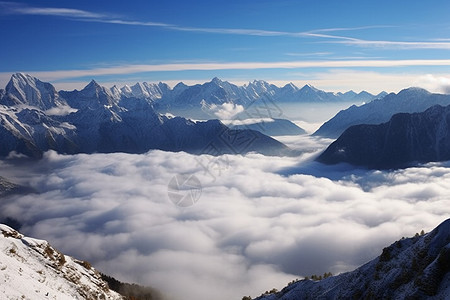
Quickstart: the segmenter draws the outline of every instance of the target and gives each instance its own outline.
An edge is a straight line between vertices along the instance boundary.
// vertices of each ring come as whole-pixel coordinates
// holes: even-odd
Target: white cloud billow
[[[389,172],[359,170],[347,171],[341,167],[325,167],[311,161],[321,141],[304,138],[307,152],[300,157],[282,158],[251,154],[244,156],[226,155],[220,158],[150,150],[145,156],[120,153],[66,156],[48,152],[43,160],[25,167],[3,161],[0,175],[7,175],[16,181],[29,184],[36,190],[36,194],[16,196],[0,202],[0,216],[14,218],[24,223],[22,231],[28,235],[48,240],[62,251],[93,263],[97,268],[122,280],[155,286],[176,299],[239,299],[245,295],[255,296],[273,287],[280,288],[296,277],[329,272],[337,273],[351,269],[379,255],[382,248],[403,236],[410,236],[421,230],[430,230],[450,215],[449,195],[450,163],[436,163],[421,167]],[[202,184],[202,196],[196,204],[187,208],[176,207],[168,198],[167,185],[175,174],[194,174]],[[217,158],[227,163],[207,172],[202,166],[212,166]],[[305,174],[294,174],[301,170]]]
[[[224,104],[218,105],[213,104],[208,107],[208,111],[206,112],[209,112],[217,118],[221,120],[227,120],[231,119],[236,115],[244,111],[244,107],[242,105],[231,103],[222,103]]]

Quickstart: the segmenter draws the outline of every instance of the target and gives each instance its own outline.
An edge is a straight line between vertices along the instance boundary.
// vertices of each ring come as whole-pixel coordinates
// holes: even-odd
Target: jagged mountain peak
[[[381,98],[389,94],[385,91],[383,91],[376,95],[377,98]]]
[[[214,77],[211,81],[211,83],[219,84],[223,82],[222,80],[217,77]]]
[[[95,90],[103,88],[93,79],[89,82],[89,84],[84,87],[83,90],[91,90],[95,89]]]
[[[251,85],[259,85],[259,86],[263,85],[267,85],[268,83],[266,81],[262,80],[256,80],[256,79],[252,81],[248,84]]]
[[[359,93],[357,94],[360,95],[371,95],[369,96],[373,95],[368,92],[364,90]]]
[[[39,79],[37,79],[37,78],[30,75],[31,74],[27,74],[20,72],[16,73],[15,73],[11,76],[11,80],[15,81],[30,82],[34,82]]]
[[[183,90],[189,87],[189,86],[182,82],[180,82],[176,84],[174,88],[174,90]]]
[[[297,85],[296,87],[292,82],[290,82],[284,86],[283,85],[283,89],[288,89],[293,91],[297,91],[298,89]]]
[[[112,97],[112,94],[110,90],[102,86],[97,82],[93,79],[92,79],[89,84],[84,87],[80,92],[81,94],[85,96],[98,97]]]
[[[310,84],[305,84],[300,90],[304,91],[308,91],[310,90],[315,92],[319,91],[321,91]]]
[[[28,74],[20,73],[14,73],[5,88],[4,96],[0,100],[0,104],[11,105],[23,104],[36,107],[45,110],[66,104],[64,100],[60,98],[58,93],[52,84],[40,81],[39,79]]]
[[[17,97],[21,98],[20,100],[24,101],[26,96],[24,93],[23,89],[27,87],[28,86],[32,88],[36,88],[36,83],[38,79],[27,74],[21,73],[16,73],[11,76],[11,77],[5,89],[6,93],[14,94],[15,92]]]

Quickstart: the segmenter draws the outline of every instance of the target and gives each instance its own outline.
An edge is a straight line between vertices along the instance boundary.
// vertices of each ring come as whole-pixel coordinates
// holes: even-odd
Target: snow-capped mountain
[[[101,86],[93,79],[85,88],[80,91],[76,90],[68,92],[64,91],[60,91],[59,93],[67,102],[72,108],[79,109],[89,108],[92,109],[96,109],[103,106],[109,107],[117,105],[118,99],[111,90]]]
[[[352,125],[365,124],[378,124],[389,121],[392,116],[397,113],[410,113],[421,112],[434,105],[450,105],[450,95],[437,94],[433,94],[421,88],[409,88],[401,91],[397,94],[393,93],[387,95],[382,98],[372,101],[360,106],[353,105],[347,109],[341,111],[328,121],[321,126],[313,135],[332,138],[336,138]]]
[[[202,84],[197,84],[192,86],[178,85],[173,90],[165,91],[168,93],[162,96],[161,100],[158,103],[158,107],[163,108],[201,108],[201,103],[203,102],[209,105],[213,104],[218,105],[225,103],[247,104],[251,101],[256,100],[259,96],[259,94],[253,90],[250,94],[243,88],[237,86],[225,81],[223,81],[216,77],[209,82]]]
[[[450,299],[450,219],[447,219],[431,232],[423,235],[418,234],[414,237],[400,240],[383,249],[380,256],[353,271],[319,280],[303,280],[292,283],[279,292],[268,293],[257,298],[261,300],[286,300],[309,299],[444,299]]]
[[[271,101],[296,103],[327,102],[340,102],[344,101],[359,102],[369,101],[385,95],[384,91],[378,95],[373,95],[364,91],[358,94],[353,92],[341,93],[326,92],[318,89],[308,84],[300,88],[291,83],[287,84],[281,88],[262,80],[255,80],[243,86],[238,86],[226,81],[223,81],[216,77],[209,82],[189,86],[180,82],[172,89],[166,84],[161,82],[157,84],[144,82],[130,86],[126,85],[121,88],[114,86],[109,91],[114,99],[118,99],[122,97],[132,98],[145,99],[153,104],[155,108],[165,112],[174,109],[184,109],[201,108],[201,103],[205,103],[208,105],[230,103],[246,106],[250,103],[263,97]],[[63,97],[69,97],[65,93]]]
[[[450,160],[450,105],[445,107],[436,105],[421,113],[402,113],[394,115],[388,122],[377,125],[356,125],[349,128],[318,157],[318,161],[329,164],[333,164],[342,162],[374,168],[385,169],[403,167],[419,162],[420,163]]]
[[[0,103],[8,106],[20,104],[26,104],[43,110],[47,110],[54,107],[65,106],[67,101],[70,107],[77,109],[86,105],[86,99],[96,96],[102,105],[110,105],[117,102],[123,98],[129,98],[146,99],[158,112],[174,112],[178,110],[195,109],[200,111],[203,105],[220,105],[224,103],[239,104],[245,107],[257,100],[263,98],[267,100],[276,102],[305,103],[340,102],[344,101],[359,102],[368,102],[385,94],[373,95],[364,91],[358,94],[353,92],[341,93],[324,92],[308,84],[300,88],[290,83],[281,88],[262,80],[255,80],[243,86],[238,86],[226,81],[223,81],[216,77],[209,82],[188,86],[182,83],[177,84],[172,90],[167,84],[161,82],[157,84],[144,82],[135,84],[131,86],[126,85],[120,88],[114,85],[110,90],[100,86],[94,80],[82,90],[82,95],[77,91],[70,92],[62,91],[58,93],[52,85],[41,81],[27,74],[18,73],[13,75],[5,90],[0,90]],[[75,100],[73,94],[77,95]]]
[[[318,89],[308,84],[302,87],[301,89],[290,83],[280,88],[274,85],[261,80],[256,80],[243,86],[237,86],[226,81],[215,78],[209,82],[192,86],[178,85],[172,90],[166,89],[164,93],[160,94],[160,101],[157,102],[158,108],[162,109],[179,108],[189,108],[200,107],[202,102],[209,105],[214,104],[232,103],[242,105],[245,107],[254,101],[263,98],[274,102],[303,103],[343,102],[344,101],[361,102],[370,101],[386,93],[381,93],[378,95],[372,95],[366,92],[356,93],[351,95],[339,93],[326,92]]]
[[[7,86],[13,86],[18,78],[25,80],[25,89],[9,89],[0,102],[8,105],[0,105],[0,156],[7,156],[12,150],[32,157],[40,157],[44,151],[55,150],[61,153],[123,152],[142,153],[152,149],[159,149],[169,151],[185,151],[193,153],[207,153],[217,155],[225,153],[246,153],[252,151],[273,155],[283,155],[289,152],[286,146],[273,139],[258,132],[247,130],[232,130],[218,121],[196,122],[179,117],[171,118],[157,114],[148,99],[129,97],[117,97],[117,89],[111,90],[101,86],[93,80],[82,91],[60,92],[54,95],[54,103],[46,102],[45,106],[38,106],[42,103],[20,98],[22,94],[27,96],[26,89],[40,80],[27,75],[15,74]],[[44,109],[61,105],[67,113],[50,114]],[[41,83],[49,90],[55,91],[50,83]],[[10,99],[23,99],[15,102],[8,102]],[[163,84],[157,86],[164,88]]]
[[[11,79],[1,94],[0,92],[0,104],[11,106],[20,104],[32,106],[36,107],[42,110],[46,110],[55,107],[65,105],[65,101],[61,99],[55,88],[49,83],[43,82],[29,75],[17,73],[12,75]]]
[[[123,296],[109,289],[108,285],[102,278],[101,274],[85,261],[81,261],[61,253],[52,247],[47,241],[26,237],[8,226],[0,223],[0,298],[5,299],[109,299],[126,299]]]
[[[144,82],[142,83],[137,83],[131,87],[126,85],[120,89],[115,86],[111,88],[111,92],[115,95],[128,97],[132,97],[142,99],[146,99],[150,101],[155,101],[162,98],[164,95],[169,93],[170,89],[169,85],[162,83],[156,84]]]

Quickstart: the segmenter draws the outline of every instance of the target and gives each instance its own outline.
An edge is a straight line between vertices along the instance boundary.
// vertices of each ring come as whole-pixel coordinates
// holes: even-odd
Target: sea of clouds
[[[429,231],[450,216],[450,162],[437,163],[396,171],[377,171],[352,168],[348,165],[324,166],[311,161],[330,141],[309,137],[286,137],[280,139],[294,148],[305,151],[297,157],[267,157],[259,154],[214,156],[153,151],[140,155],[120,153],[64,156],[50,151],[38,163],[13,159],[0,162],[0,175],[33,188],[35,193],[0,198],[0,218],[14,218],[23,224],[21,231],[27,235],[47,240],[62,252],[90,262],[98,269],[123,281],[134,282],[159,288],[170,299],[240,299],[245,295],[256,296],[275,287],[279,289],[295,278],[328,272],[337,273],[350,270],[378,256],[384,247],[404,236],[411,236],[422,230]],[[168,193],[168,184],[179,175],[194,176],[201,184],[201,189],[190,195],[188,186],[180,187],[180,194],[196,197],[190,206],[182,207],[175,205]]]

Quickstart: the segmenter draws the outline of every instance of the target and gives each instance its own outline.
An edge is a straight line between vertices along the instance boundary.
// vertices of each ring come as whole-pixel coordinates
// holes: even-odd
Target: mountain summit
[[[66,104],[64,100],[60,98],[58,93],[54,87],[49,83],[42,82],[36,78],[26,74],[20,73],[15,73],[11,78],[5,89],[5,95],[0,98],[0,104],[9,105],[15,105],[20,104],[32,106],[45,110]]]

